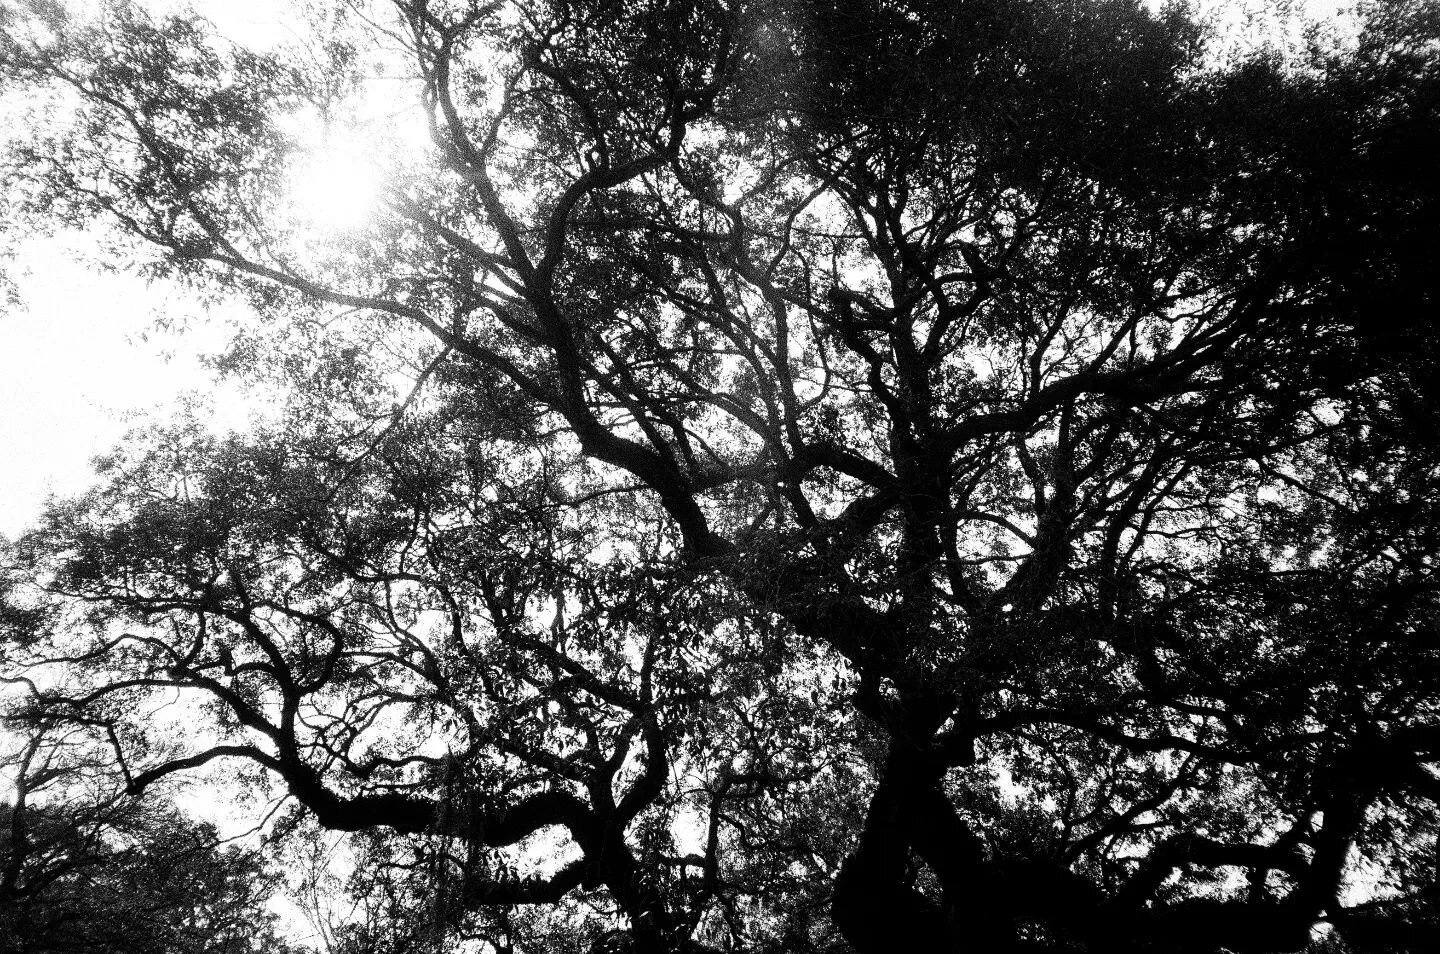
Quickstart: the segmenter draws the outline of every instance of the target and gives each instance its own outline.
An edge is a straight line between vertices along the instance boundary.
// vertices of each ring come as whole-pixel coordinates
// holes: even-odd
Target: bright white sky
[[[99,271],[83,263],[96,252],[84,235],[70,235],[21,243],[17,260],[2,266],[18,286],[23,305],[16,310],[0,305],[0,535],[15,537],[34,521],[49,494],[65,495],[83,490],[91,480],[90,458],[109,449],[147,416],[159,416],[187,391],[208,395],[215,405],[217,427],[242,427],[248,419],[242,396],[233,390],[216,392],[198,356],[219,351],[227,340],[226,319],[162,286],[150,285],[132,275]],[[221,33],[241,44],[264,46],[291,41],[296,35],[288,25],[297,8],[284,0],[195,0],[190,5],[216,24]],[[182,333],[156,330],[161,317],[188,328]],[[151,0],[151,8],[166,9],[183,5],[171,0]],[[88,0],[71,0],[72,8],[94,7]]]
[[[0,533],[13,537],[35,516],[48,493],[66,494],[84,489],[90,478],[89,459],[118,441],[140,413],[165,406],[186,391],[210,392],[209,377],[196,354],[218,350],[223,343],[223,322],[208,319],[197,306],[127,274],[96,272],[76,255],[83,236],[69,241],[48,239],[30,242],[7,267],[19,284],[24,307],[0,312],[0,438]],[[214,394],[221,423],[241,426],[247,417],[232,395]],[[194,329],[184,334],[155,331],[156,320],[166,315],[196,318]]]

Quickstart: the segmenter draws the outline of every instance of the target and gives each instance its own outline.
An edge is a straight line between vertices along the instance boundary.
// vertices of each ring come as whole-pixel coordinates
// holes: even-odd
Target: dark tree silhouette
[[[221,758],[277,781],[310,820],[369,846],[354,889],[378,904],[372,939],[472,934],[503,950],[1297,951],[1325,924],[1331,948],[1422,951],[1435,942],[1437,701],[1436,187],[1439,15],[1429,3],[1371,3],[1354,38],[1224,59],[1188,11],[1115,0],[894,0],[398,2],[345,5],[308,46],[267,54],[232,48],[194,18],[155,19],[123,6],[81,24],[48,9],[6,15],[8,78],[70,112],[11,148],[6,168],[15,228],[105,224],[128,259],[154,274],[247,300],[266,321],[223,365],[285,396],[275,420],[242,437],[213,437],[200,415],[136,436],[104,463],[94,492],[56,505],[10,556],[17,626],[5,662],[49,719],[93,725],[134,792]],[[307,220],[292,188],[315,125],[386,165],[383,200],[365,225],[329,233]],[[373,116],[375,73],[413,96],[429,145],[405,152]],[[175,686],[190,690],[202,728],[189,735],[150,730],[134,713]]]
[[[292,950],[275,933],[276,916],[264,906],[276,882],[258,852],[221,844],[213,827],[191,821],[174,808],[153,799],[135,799],[105,782],[113,765],[89,765],[75,754],[89,752],[74,729],[47,730],[31,725],[29,734],[16,734],[17,746],[3,764],[14,781],[13,798],[0,804],[0,950],[8,954],[170,954],[286,954]]]

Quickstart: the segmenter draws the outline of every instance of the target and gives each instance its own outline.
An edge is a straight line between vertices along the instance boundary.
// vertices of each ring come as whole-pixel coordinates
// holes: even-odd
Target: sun
[[[381,174],[374,162],[358,148],[328,144],[306,152],[293,169],[289,191],[292,210],[298,220],[315,229],[331,232],[353,231],[366,225],[377,210],[381,189]]]

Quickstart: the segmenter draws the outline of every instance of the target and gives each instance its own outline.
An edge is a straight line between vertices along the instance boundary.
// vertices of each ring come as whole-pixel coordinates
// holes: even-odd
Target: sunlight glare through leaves
[[[290,197],[293,210],[298,219],[315,228],[330,232],[345,232],[360,228],[370,220],[377,208],[380,194],[381,177],[377,168],[357,154],[357,150],[327,143],[309,152],[297,165],[292,175]]]

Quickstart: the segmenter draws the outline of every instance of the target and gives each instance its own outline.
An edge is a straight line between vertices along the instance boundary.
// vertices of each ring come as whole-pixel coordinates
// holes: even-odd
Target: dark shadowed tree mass
[[[18,726],[58,733],[130,800],[30,812],[26,837],[64,855],[97,824],[152,833],[154,846],[113,860],[140,867],[190,844],[195,829],[145,798],[178,777],[212,771],[287,800],[271,843],[348,832],[347,921],[326,934],[332,950],[548,952],[1421,952],[1440,946],[1436,840],[1440,794],[1440,300],[1440,8],[1429,2],[1369,2],[1344,31],[1297,33],[1289,46],[1234,47],[1190,9],[1117,0],[361,0],[317,11],[294,42],[258,52],[225,41],[202,19],[114,5],[84,17],[51,2],[0,4],[3,82],[37,110],[2,158],[11,235],[80,228],[105,236],[115,263],[255,313],[215,369],[270,396],[269,412],[245,434],[216,434],[203,409],[136,433],[99,464],[93,491],[56,502],[3,556],[8,599],[0,660]],[[342,228],[307,213],[303,169],[316,162],[371,169],[379,192]],[[204,882],[216,860],[202,851],[184,871]]]
[[[264,906],[276,878],[256,851],[221,844],[212,826],[194,822],[150,793],[144,800],[130,797],[122,787],[103,783],[112,767],[89,762],[94,749],[65,729],[47,727],[22,738],[4,762],[15,785],[12,799],[0,802],[0,953],[22,954],[291,954],[275,932],[276,915]]]

